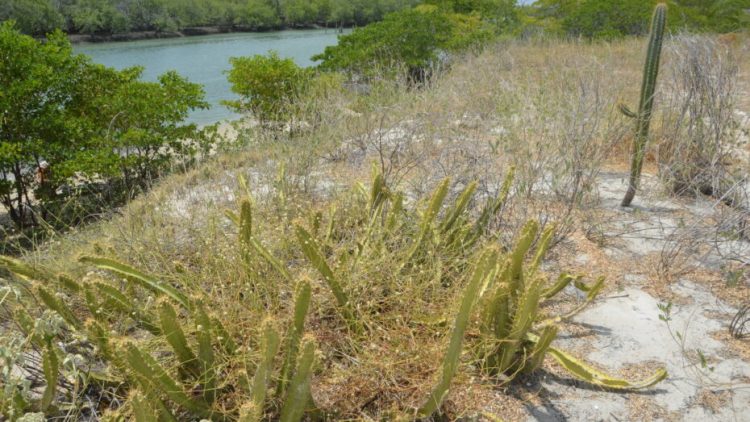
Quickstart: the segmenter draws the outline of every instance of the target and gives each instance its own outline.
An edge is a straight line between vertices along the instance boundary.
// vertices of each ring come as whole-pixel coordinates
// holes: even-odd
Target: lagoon
[[[235,33],[188,37],[131,41],[125,42],[83,43],[74,45],[75,52],[89,55],[95,62],[119,69],[134,66],[144,66],[143,79],[154,82],[160,74],[170,70],[175,70],[193,82],[202,84],[206,93],[206,99],[212,107],[207,110],[196,110],[189,117],[189,121],[201,125],[206,125],[239,117],[221,104],[221,100],[233,99],[237,96],[232,93],[225,72],[230,69],[229,58],[237,56],[250,56],[274,50],[282,57],[292,58],[299,66],[310,66],[314,64],[310,57],[323,51],[326,46],[337,44],[339,32],[333,29],[291,30],[261,33]]]

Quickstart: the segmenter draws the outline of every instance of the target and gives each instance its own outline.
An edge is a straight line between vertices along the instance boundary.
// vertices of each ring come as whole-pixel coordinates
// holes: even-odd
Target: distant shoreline
[[[154,39],[163,39],[235,33],[265,33],[290,30],[328,29],[341,30],[353,27],[351,26],[327,26],[315,24],[311,25],[288,27],[279,27],[268,29],[261,29],[237,25],[233,26],[209,26],[187,27],[177,31],[136,31],[120,33],[106,34],[67,34],[69,41],[74,44],[84,43],[121,42]]]

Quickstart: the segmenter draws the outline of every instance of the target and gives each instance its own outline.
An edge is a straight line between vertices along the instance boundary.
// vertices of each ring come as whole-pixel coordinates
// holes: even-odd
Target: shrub
[[[369,78],[379,74],[405,70],[413,81],[422,82],[439,62],[441,52],[461,49],[487,39],[492,34],[479,17],[447,13],[434,6],[423,6],[387,15],[383,21],[356,30],[351,34],[339,37],[339,45],[327,47],[324,52],[312,58],[321,61],[320,68],[324,70],[339,70]]]
[[[119,71],[94,64],[83,56],[73,54],[70,44],[62,33],[56,32],[40,42],[22,34],[10,23],[0,25],[0,47],[3,57],[0,67],[0,87],[5,95],[0,96],[0,172],[6,181],[0,192],[0,199],[18,226],[36,219],[30,193],[34,189],[43,188],[49,194],[39,199],[53,200],[59,187],[66,184],[71,176],[81,173],[104,182],[123,181],[127,188],[138,186],[167,169],[173,159],[178,158],[187,164],[195,153],[196,143],[185,141],[201,139],[195,126],[181,123],[192,109],[207,107],[202,89],[174,73],[163,74],[157,82],[140,82],[141,69],[133,68]],[[51,174],[41,187],[34,179],[34,171],[43,159],[51,164]]]
[[[239,100],[223,102],[229,107],[238,112],[251,112],[262,124],[274,121],[283,121],[292,115],[295,101],[306,89],[311,75],[311,71],[300,67],[290,58],[281,59],[277,52],[271,52],[268,56],[260,55],[249,57],[234,57],[229,60],[233,67],[228,73],[228,78],[232,86],[232,91],[240,96]]]

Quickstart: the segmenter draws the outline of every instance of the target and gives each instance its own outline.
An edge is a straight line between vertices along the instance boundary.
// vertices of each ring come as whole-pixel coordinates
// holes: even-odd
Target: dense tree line
[[[313,25],[362,25],[382,19],[385,14],[415,5],[416,0],[3,0],[0,4],[0,21],[14,19],[21,30],[28,34],[43,34],[59,28],[71,33],[101,34],[134,31],[176,31],[187,27],[204,26],[233,26],[240,29],[260,30]]]
[[[668,5],[668,26],[673,31],[684,30],[702,32],[718,32],[725,33],[750,29],[750,0],[537,0],[532,6],[524,8],[524,30],[529,31],[535,30],[550,34],[574,36],[580,36],[588,38],[609,38],[628,35],[642,35],[646,33],[651,12],[656,3],[665,1]]]
[[[505,30],[541,31],[548,34],[593,37],[609,37],[644,33],[651,8],[658,0],[537,0],[529,6],[519,6],[515,0],[227,0],[3,0],[0,4],[0,21],[14,19],[21,30],[28,34],[43,34],[58,28],[70,33],[101,34],[144,30],[169,32],[197,26],[221,26],[244,30],[264,30],[315,25],[340,26],[360,26],[383,19],[388,13],[405,9],[421,3],[431,4],[461,14],[481,15],[483,20]],[[750,24],[750,0],[667,0],[670,7],[670,27],[701,31],[729,32],[747,28]]]

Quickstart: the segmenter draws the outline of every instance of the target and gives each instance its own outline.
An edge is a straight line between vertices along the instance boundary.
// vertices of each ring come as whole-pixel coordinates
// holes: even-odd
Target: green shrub
[[[312,58],[321,61],[320,68],[324,70],[339,70],[369,78],[377,75],[404,70],[415,81],[423,81],[438,63],[441,52],[459,50],[488,39],[492,33],[479,16],[447,13],[434,6],[422,6],[387,15],[383,21],[357,29],[353,33],[339,37],[339,45],[327,47],[324,52]]]
[[[270,52],[267,56],[258,55],[250,57],[234,57],[230,59],[232,67],[228,74],[228,79],[232,86],[232,91],[240,96],[239,100],[223,102],[229,107],[238,112],[250,112],[262,123],[285,120],[292,115],[295,102],[304,92],[312,75],[311,70],[299,67],[291,58],[281,59],[277,52]]]
[[[68,179],[80,172],[109,186],[130,189],[140,186],[167,169],[176,157],[188,165],[200,146],[200,136],[195,126],[181,124],[192,109],[207,107],[202,88],[172,72],[162,75],[157,83],[140,81],[141,68],[132,68],[119,71],[94,64],[82,55],[75,55],[68,40],[60,31],[50,35],[43,42],[21,34],[10,22],[0,26],[0,50],[4,53],[0,65],[0,104],[0,174],[14,176],[0,188],[0,199],[18,226],[24,225],[35,217],[30,193],[33,189],[49,207],[65,206],[67,197],[92,184],[74,185],[57,196],[58,188],[68,184]],[[49,161],[51,172],[42,186],[34,179],[34,171],[42,160]]]

